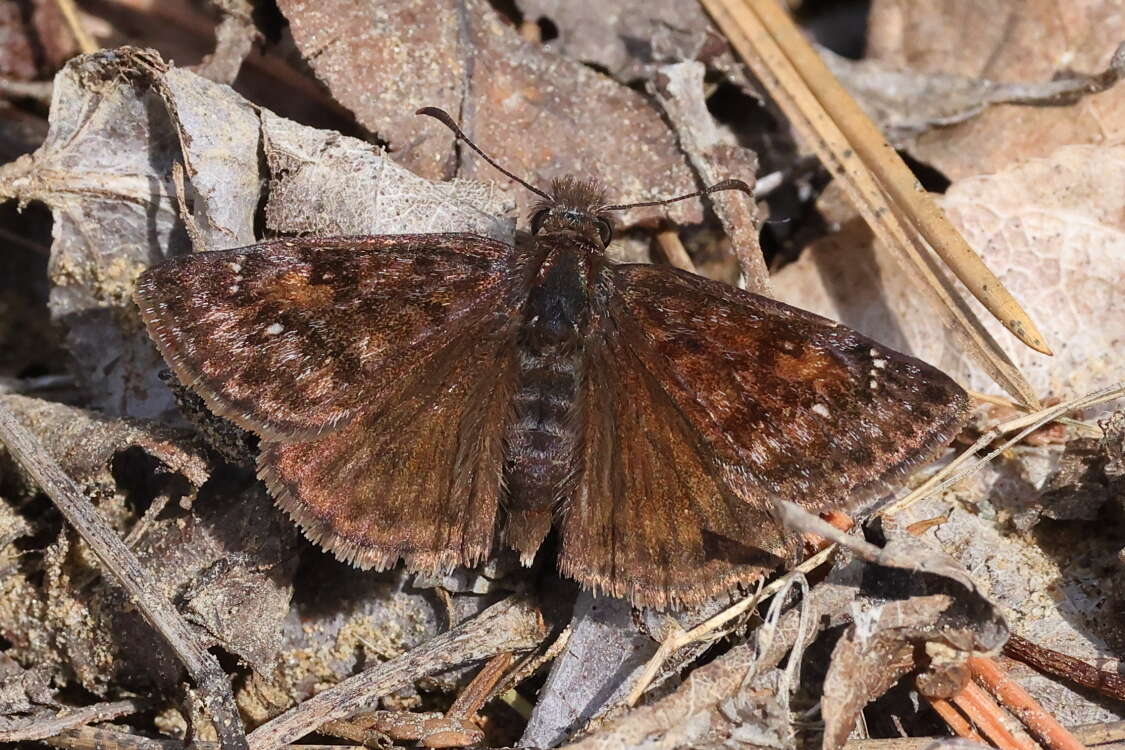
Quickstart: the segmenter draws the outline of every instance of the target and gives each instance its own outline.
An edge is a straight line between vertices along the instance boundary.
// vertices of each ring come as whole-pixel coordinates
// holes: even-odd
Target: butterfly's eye
[[[544,209],[539,211],[538,211],[532,215],[530,223],[531,232],[533,235],[538,234],[549,213],[549,209]]]
[[[603,246],[608,246],[612,239],[612,224],[608,219],[601,217],[595,217],[596,224]]]

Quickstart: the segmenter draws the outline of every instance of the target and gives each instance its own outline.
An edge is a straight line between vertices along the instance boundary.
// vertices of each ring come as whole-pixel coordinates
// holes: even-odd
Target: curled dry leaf
[[[512,207],[492,186],[467,180],[431,182],[390,161],[364,142],[305,127],[262,110],[260,114],[264,149],[271,182],[265,213],[269,230],[280,234],[341,235],[468,231],[511,242],[514,229],[512,220],[503,217]]]
[[[858,596],[852,607],[853,621],[836,644],[825,681],[821,706],[825,724],[823,748],[834,750],[844,745],[863,707],[893,686],[904,674],[917,669],[925,669],[919,679],[930,690],[953,694],[967,675],[966,660],[976,654],[997,653],[1009,636],[1007,626],[995,607],[980,594],[967,572],[953,559],[916,538],[893,527],[884,527],[890,538],[881,553],[882,560],[901,564],[896,570],[857,561],[834,571],[829,581],[858,587]],[[926,654],[920,663],[917,655]]]
[[[1122,342],[1125,299],[1117,292],[1125,283],[1125,221],[1119,197],[1125,193],[1125,147],[1072,146],[998,173],[965,179],[952,185],[941,202],[950,218],[1008,288],[1036,318],[1048,340],[1055,344],[1056,355],[1049,359],[1020,346],[1009,346],[1010,355],[1040,396],[1075,396],[1118,381],[1125,370]],[[871,337],[931,362],[971,389],[993,393],[996,387],[963,357],[932,315],[926,314],[900,281],[896,265],[857,222],[848,222],[838,232],[812,245],[799,260],[772,277],[777,298],[844,322]],[[999,324],[981,313],[976,301],[970,301],[991,333],[1004,341]]]
[[[202,449],[181,430],[136,420],[110,419],[93,412],[21,395],[0,395],[0,402],[40,437],[64,470],[96,498],[104,499],[136,488],[122,486],[127,480],[128,462],[146,463],[145,481],[158,488],[158,478],[176,475],[187,481],[177,489],[178,495],[190,500],[211,475],[212,466]],[[36,491],[29,479],[23,482],[26,493]],[[7,456],[1,447],[0,455]],[[21,471],[13,464],[12,470]]]
[[[1014,83],[1047,81],[1066,72],[1093,73],[1103,70],[1125,33],[1118,0],[1096,0],[1061,5],[1053,0],[943,0],[921,3],[909,0],[878,0],[871,5],[867,57],[895,67]],[[970,121],[931,132],[919,138],[910,151],[916,158],[937,168],[952,180],[1000,170],[1022,159],[1048,157],[1063,145],[1084,143],[1111,145],[1125,140],[1125,87],[1120,85],[1066,107],[993,106]]]
[[[413,115],[422,106],[437,106],[455,115],[470,138],[512,172],[536,184],[569,174],[600,179],[613,202],[624,203],[690,192],[696,185],[670,130],[640,94],[572,60],[543,52],[526,42],[483,0],[432,2],[428,0],[366,1],[334,6],[300,0],[280,0],[279,7],[288,20],[296,44],[335,98],[354,112],[359,122],[388,142],[396,160],[421,176],[435,179],[457,175],[496,181],[496,171],[465,149],[458,164],[450,131]],[[626,223],[666,216],[677,222],[697,222],[701,216],[699,202],[689,201],[662,208],[635,209],[623,215]],[[535,198],[519,187],[514,193],[523,214]]]
[[[231,90],[186,71],[167,67],[154,52],[124,48],[72,60],[57,76],[47,139],[38,151],[0,168],[0,198],[46,202],[55,217],[50,273],[52,314],[67,328],[67,343],[93,405],[110,414],[147,417],[171,411],[173,401],[157,375],[164,365],[138,321],[131,296],[134,279],[146,266],[164,257],[189,251],[189,242],[178,214],[171,176],[173,162],[186,164],[186,196],[202,241],[209,250],[255,243],[254,218],[263,194],[289,197],[288,206],[267,211],[267,231],[337,231],[346,233],[460,231],[510,235],[510,223],[496,218],[505,208],[482,189],[461,184],[438,187],[403,174],[369,145],[334,133],[297,126],[253,107]],[[261,172],[259,156],[265,151],[269,172]],[[341,219],[333,224],[317,217],[338,213]]]
[[[1022,83],[1009,83],[944,73],[923,73],[895,68],[873,59],[853,61],[824,48],[817,49],[833,74],[845,84],[870,117],[876,122],[891,142],[901,147],[912,141],[913,137],[935,128],[967,121],[992,105],[1008,103],[1037,106],[1072,105],[1086,95],[1100,93],[1114,85],[1125,71],[1125,45],[1115,51],[1109,69],[1093,75],[1079,75],[1057,80]]]

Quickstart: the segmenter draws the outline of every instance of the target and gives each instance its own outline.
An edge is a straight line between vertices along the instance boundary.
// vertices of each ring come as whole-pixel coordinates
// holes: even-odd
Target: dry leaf
[[[1111,69],[1088,75],[1078,74],[1050,81],[1008,83],[945,73],[925,73],[895,68],[873,59],[849,60],[823,47],[817,50],[832,72],[848,89],[891,142],[901,148],[911,143],[914,137],[929,130],[966,121],[993,105],[1011,103],[1027,106],[1071,106],[1083,96],[1102,92],[1117,83],[1125,68],[1125,45],[1114,54]]]
[[[1078,3],[1059,3],[1052,0],[943,0],[921,3],[910,0],[877,0],[871,6],[867,57],[893,66],[922,72],[955,74],[1001,82],[1043,82],[1067,71],[1093,73],[1104,69],[1118,44],[1125,39],[1125,21],[1119,0],[1090,0]],[[1066,107],[1001,106],[991,108],[972,120],[923,135],[912,148],[910,153],[956,181],[966,176],[999,171],[1020,160],[1049,156],[1061,146],[1080,143],[1111,145],[1125,140],[1125,87],[1119,86]]]
[[[695,189],[695,181],[660,114],[638,93],[574,61],[547,53],[523,41],[484,0],[428,2],[424,0],[375,1],[329,6],[304,0],[282,0],[279,4],[301,51],[336,99],[353,111],[358,121],[388,143],[396,161],[420,175],[434,179],[456,175],[504,182],[493,168],[463,148],[457,161],[450,132],[438,124],[413,115],[422,106],[438,106],[452,113],[479,147],[514,173],[535,184],[568,174],[597,178],[605,184],[611,201],[623,203],[684,193]],[[636,209],[624,215],[624,224],[665,216],[683,224],[701,220],[700,203],[691,201],[660,208]],[[513,193],[523,213],[536,198],[518,186]]]
[[[920,537],[938,545],[972,572],[982,591],[1002,610],[1013,632],[1043,646],[1105,667],[1114,664],[1122,644],[1117,620],[1105,613],[1119,611],[1125,601],[1122,577],[1108,572],[1119,567],[1120,538],[1101,523],[1057,522],[1022,533],[1004,522],[1011,516],[1007,501],[1017,502],[1010,489],[1021,484],[1015,478],[997,486],[997,473],[987,472],[976,476],[957,492],[960,502],[950,503],[948,498],[930,498],[896,515],[896,522],[904,526],[943,513],[950,514],[945,523],[927,529]],[[1010,675],[1059,718],[1067,726],[1119,719],[1116,710],[1108,704],[1100,705],[1067,684],[1014,664]],[[1029,451],[1022,449],[1011,463],[1025,464]],[[1011,477],[1009,468],[1001,468],[1004,477]]]
[[[517,0],[517,5],[527,20],[547,27],[557,33],[557,37],[545,40],[545,48],[583,62],[595,64],[623,82],[652,77],[661,65],[691,61],[701,62],[731,78],[738,85],[749,88],[743,68],[735,59],[726,40],[715,28],[699,4],[677,0],[624,0],[610,4],[596,0]]]
[[[580,592],[571,624],[572,631],[566,646],[556,659],[520,741],[524,747],[553,747],[566,740],[609,706],[621,701],[644,664],[655,654],[657,645],[650,637],[639,631],[633,621],[632,608],[622,600],[594,596],[588,592]]]

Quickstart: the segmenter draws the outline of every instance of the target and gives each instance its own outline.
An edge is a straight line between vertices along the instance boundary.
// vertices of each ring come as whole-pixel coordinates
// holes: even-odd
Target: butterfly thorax
[[[531,285],[525,306],[519,337],[518,379],[513,401],[513,412],[506,435],[505,485],[508,516],[507,542],[529,561],[550,529],[555,508],[566,495],[573,476],[579,429],[578,409],[585,340],[590,323],[589,291],[592,266],[597,266],[602,245],[570,230],[540,235],[539,244],[545,254]]]

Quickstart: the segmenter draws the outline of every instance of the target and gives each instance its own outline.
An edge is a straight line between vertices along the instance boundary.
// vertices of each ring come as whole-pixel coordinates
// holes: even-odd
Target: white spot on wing
[[[830,418],[830,412],[828,408],[824,404],[818,403],[813,405],[812,410],[815,413],[825,418]]]
[[[284,327],[279,323],[274,322],[265,329],[265,333],[269,335],[278,335],[284,331]]]

